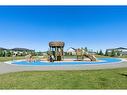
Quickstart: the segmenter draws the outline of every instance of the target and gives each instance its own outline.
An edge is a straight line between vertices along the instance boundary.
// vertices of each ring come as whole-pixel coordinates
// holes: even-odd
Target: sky
[[[0,47],[9,48],[21,47],[24,48],[34,49],[38,51],[40,50],[43,51],[48,50],[49,47],[48,44],[51,41],[64,41],[65,43],[65,49],[72,47],[74,48],[87,47],[90,49],[96,50],[100,50],[100,49],[104,50],[108,48],[127,47],[127,6],[0,6]]]

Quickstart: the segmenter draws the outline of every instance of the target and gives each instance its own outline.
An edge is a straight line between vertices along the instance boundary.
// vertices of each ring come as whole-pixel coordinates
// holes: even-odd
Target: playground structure
[[[89,58],[91,62],[92,61],[96,61],[96,57],[94,55],[90,54],[87,52],[82,48],[80,50],[79,48],[75,50],[76,52],[77,60],[79,61],[83,61],[85,57]]]
[[[56,41],[54,42],[49,42],[50,51],[49,49],[48,54],[48,61],[52,62],[55,61],[63,61],[64,59],[64,51],[63,51],[65,44],[64,42]],[[83,61],[85,57],[89,58],[91,62],[92,61],[96,61],[96,57],[94,55],[90,54],[87,52],[82,48],[81,49],[77,48],[79,49],[75,49],[76,54],[78,62],[79,61]]]
[[[50,57],[53,56],[53,60],[56,61],[62,61],[64,58],[64,53],[63,49],[65,44],[64,42],[57,41],[55,42],[49,42],[49,45],[50,49],[48,53],[48,54]]]

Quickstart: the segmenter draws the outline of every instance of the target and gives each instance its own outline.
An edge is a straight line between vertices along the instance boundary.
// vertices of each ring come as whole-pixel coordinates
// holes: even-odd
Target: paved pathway
[[[102,64],[92,64],[78,65],[80,66],[76,65],[72,66],[73,65],[69,66],[20,66],[9,64],[4,63],[0,63],[0,74],[13,72],[26,71],[41,71],[56,70],[90,70],[105,69],[120,68],[127,67],[127,62],[124,62],[120,63],[116,63]]]

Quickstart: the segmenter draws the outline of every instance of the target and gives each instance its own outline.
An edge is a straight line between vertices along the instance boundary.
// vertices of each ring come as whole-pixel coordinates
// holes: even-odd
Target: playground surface
[[[92,70],[107,69],[122,68],[123,68],[127,67],[127,62],[116,63],[102,64],[90,64],[78,65],[64,66],[21,66],[9,64],[7,64],[3,62],[1,63],[0,64],[0,74],[8,73],[13,72],[28,71],[42,71],[57,70]]]

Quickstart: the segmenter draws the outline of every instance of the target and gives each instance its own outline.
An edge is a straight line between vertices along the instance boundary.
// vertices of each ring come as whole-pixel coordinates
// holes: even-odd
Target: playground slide
[[[92,61],[96,61],[96,57],[93,55],[86,53],[83,55],[88,58]]]

